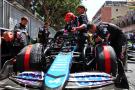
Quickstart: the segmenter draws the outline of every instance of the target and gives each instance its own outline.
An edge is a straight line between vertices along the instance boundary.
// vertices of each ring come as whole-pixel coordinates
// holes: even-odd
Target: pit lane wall
[[[38,34],[37,34],[40,26],[41,27],[43,25],[43,21],[42,21],[27,10],[22,6],[16,2],[15,1],[11,3],[10,3],[6,0],[0,0],[0,27],[5,28],[13,29],[16,24],[19,23],[22,16],[27,16],[29,19],[29,23],[27,27],[28,28],[28,32],[30,36],[32,39],[36,39]]]

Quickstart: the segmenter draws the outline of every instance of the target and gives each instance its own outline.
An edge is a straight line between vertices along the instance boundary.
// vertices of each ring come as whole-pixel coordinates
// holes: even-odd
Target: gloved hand
[[[76,27],[72,27],[72,30],[70,31],[75,32],[77,31],[77,28]]]

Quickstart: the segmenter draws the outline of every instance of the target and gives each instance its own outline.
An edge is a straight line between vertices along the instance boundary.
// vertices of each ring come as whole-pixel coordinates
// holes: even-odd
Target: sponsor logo
[[[52,84],[53,83],[57,84],[60,83],[61,79],[62,78],[58,78],[54,80],[49,80],[48,82]]]
[[[112,80],[108,77],[101,76],[95,75],[87,75],[83,74],[78,76],[77,73],[75,77],[76,83],[77,85],[82,86],[93,86],[94,84],[94,86],[103,84],[106,80]]]

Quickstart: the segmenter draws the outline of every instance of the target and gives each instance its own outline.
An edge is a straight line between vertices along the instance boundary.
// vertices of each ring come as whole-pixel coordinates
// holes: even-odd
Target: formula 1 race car
[[[3,86],[3,88],[5,88],[17,90],[22,90],[24,85],[24,87],[41,89],[42,90],[49,90],[53,89],[53,90],[74,89],[82,89],[99,88],[105,86],[114,84],[114,81],[117,75],[117,58],[113,49],[113,48],[106,43],[102,43],[95,46],[90,45],[92,44],[86,43],[84,48],[82,52],[78,52],[77,39],[77,33],[64,33],[61,31],[56,34],[54,38],[49,40],[45,48],[43,44],[38,43],[24,47],[21,51],[16,57],[12,59],[7,61],[3,67],[3,68],[0,73],[0,79],[2,80],[8,77],[12,81],[21,86],[19,87],[13,87]],[[11,74],[13,70],[14,74]],[[11,67],[13,67],[12,69],[11,71]]]

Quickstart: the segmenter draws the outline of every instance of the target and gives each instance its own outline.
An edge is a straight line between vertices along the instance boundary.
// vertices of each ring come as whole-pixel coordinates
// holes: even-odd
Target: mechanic
[[[49,35],[50,35],[49,28],[50,23],[46,21],[44,24],[44,26],[40,28],[39,29],[38,36],[40,44],[41,42],[44,46],[45,45],[47,44]]]
[[[28,45],[28,41],[30,38],[28,34],[27,28],[26,27],[28,23],[28,17],[24,16],[20,18],[22,19],[21,20],[20,23],[16,24],[13,31],[14,35],[14,39],[13,44],[14,50],[17,54],[24,46]]]
[[[15,37],[16,39],[20,39],[20,44],[21,42],[23,46],[22,47],[26,46],[28,44],[26,40],[26,37],[28,37],[28,32],[26,27],[27,27],[28,22],[28,18],[25,16],[21,18],[21,22],[20,23],[15,25],[14,30]],[[22,35],[23,32],[24,35]]]
[[[82,5],[79,5],[76,10],[78,11],[76,12],[80,15],[78,16],[79,26],[78,27],[74,27],[72,28],[73,30],[71,31],[75,32],[73,31],[78,31],[79,35],[78,33],[78,51],[81,52],[83,51],[84,45],[86,41],[87,37],[86,34],[87,36],[87,27],[88,19],[86,13],[87,9]]]
[[[126,48],[127,40],[125,35],[119,27],[111,23],[103,22],[100,23],[100,24],[96,26],[95,24],[89,24],[88,23],[87,28],[94,36],[95,43],[99,43],[104,41],[106,42],[114,48],[114,50],[116,53],[118,60],[117,58],[118,66],[118,77],[120,80],[120,76],[122,79],[122,77],[124,78],[126,77],[125,74],[123,64],[125,64],[124,62],[126,61],[124,61],[126,54],[125,56]]]
[[[94,34],[96,44],[97,43],[98,43],[103,40],[105,40],[109,42],[110,44],[114,49],[118,58],[123,62],[123,61],[125,54],[125,50],[124,52],[127,43],[127,39],[125,35],[119,27],[113,24],[105,22],[100,23],[98,26],[97,26],[93,24],[89,25],[91,24],[88,24],[88,28],[90,32]]]

